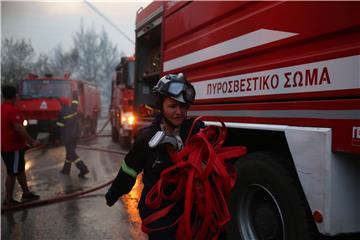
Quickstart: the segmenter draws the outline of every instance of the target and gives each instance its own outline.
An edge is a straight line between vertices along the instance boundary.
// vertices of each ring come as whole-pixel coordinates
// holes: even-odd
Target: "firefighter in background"
[[[74,91],[73,94],[73,99],[71,103],[71,110],[74,112],[78,112],[78,95],[76,91]]]
[[[33,139],[22,125],[24,118],[20,111],[15,105],[16,99],[16,88],[5,84],[1,89],[4,101],[1,105],[1,154],[7,170],[7,174],[5,182],[5,192],[4,206],[11,206],[20,203],[13,199],[13,193],[16,180],[17,180],[23,191],[22,198],[22,202],[36,200],[40,198],[39,195],[35,194],[29,190],[25,170],[25,161],[24,157],[26,148],[26,142],[32,146],[36,146],[41,145],[39,141]]]
[[[144,186],[139,203],[139,212],[142,220],[156,211],[174,203],[170,200],[164,201],[158,209],[151,209],[146,206],[145,199],[148,192],[156,183],[159,180],[161,172],[173,164],[168,152],[170,150],[181,150],[189,132],[194,119],[187,119],[187,111],[189,107],[193,102],[195,98],[195,91],[192,85],[187,81],[182,73],[167,75],[161,78],[153,90],[158,99],[157,107],[159,111],[154,121],[151,125],[140,130],[130,151],[126,156],[120,169],[114,181],[105,196],[107,205],[113,206],[120,196],[129,192],[135,184],[137,175],[144,170],[143,181]],[[179,200],[175,207],[164,217],[147,227],[159,227],[168,226],[177,219],[184,210],[183,202]],[[172,240],[176,238],[177,225],[166,229],[149,233],[149,240],[160,239],[167,239]],[[201,121],[194,129],[193,134],[197,132],[204,125]]]
[[[84,163],[79,157],[76,153],[76,147],[77,143],[80,133],[80,128],[77,109],[77,104],[74,100],[70,107],[70,100],[65,97],[60,97],[60,103],[62,107],[59,114],[57,125],[59,127],[61,140],[65,147],[66,153],[66,157],[63,168],[60,172],[61,173],[69,176],[70,172],[72,163],[75,163],[76,166],[80,171],[78,175],[79,177],[83,177],[90,172],[87,167]]]

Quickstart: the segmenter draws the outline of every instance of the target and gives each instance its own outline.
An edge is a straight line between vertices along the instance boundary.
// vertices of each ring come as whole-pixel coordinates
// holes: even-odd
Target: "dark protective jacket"
[[[80,133],[80,129],[78,115],[77,110],[72,107],[70,107],[66,105],[64,105],[61,110],[60,110],[58,119],[57,124],[60,130],[60,136],[63,143],[66,143],[76,141],[79,137]]]
[[[148,192],[155,183],[159,180],[161,172],[173,164],[166,150],[164,145],[160,145],[154,148],[149,148],[148,143],[157,131],[161,131],[160,122],[154,122],[153,124],[140,130],[133,146],[129,152],[125,157],[124,162],[106,195],[107,205],[112,206],[117,201],[120,196],[129,192],[135,184],[137,174],[143,171],[143,182],[144,186],[140,200],[138,205],[141,218],[143,219],[155,211],[154,210],[148,209],[145,204],[145,198]],[[168,217],[151,226],[164,226],[168,224],[178,217],[183,211],[183,207],[181,200],[177,207],[176,206]],[[180,136],[184,143],[190,130],[193,120],[194,119],[188,119],[181,125],[180,132]],[[198,122],[194,128],[193,134],[197,132],[200,128],[204,126],[203,122]],[[161,208],[167,206],[170,202],[163,201]]]

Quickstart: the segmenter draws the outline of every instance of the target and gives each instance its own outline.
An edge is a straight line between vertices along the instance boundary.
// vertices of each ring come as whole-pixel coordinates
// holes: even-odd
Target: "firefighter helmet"
[[[193,103],[195,99],[195,90],[191,83],[187,81],[183,73],[178,73],[180,74],[169,74],[162,77],[153,88],[153,92],[161,94],[165,96],[167,96],[175,100],[189,105]]]

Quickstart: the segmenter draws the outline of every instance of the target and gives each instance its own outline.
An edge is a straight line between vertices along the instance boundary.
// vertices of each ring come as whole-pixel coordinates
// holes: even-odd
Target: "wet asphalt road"
[[[142,186],[139,179],[131,193],[123,197],[111,208],[106,206],[104,196],[108,186],[96,191],[69,200],[2,214],[1,219],[1,239],[21,240],[63,239],[129,239],[144,240],[148,238],[141,231],[141,222],[138,215],[137,204]],[[79,143],[78,154],[89,168],[90,172],[85,179],[79,178],[77,169],[73,166],[70,177],[62,175],[58,172],[62,167],[66,152],[62,145],[26,153],[26,172],[30,189],[40,195],[42,200],[80,191],[85,191],[103,184],[113,179],[116,175],[124,156],[119,154],[79,148],[82,146],[100,148],[105,148],[113,150],[122,150],[119,145],[112,142],[110,135],[110,126],[108,125],[98,138],[93,140]],[[4,199],[4,180],[7,172],[2,162],[1,171],[1,198]],[[16,183],[14,198],[20,200],[22,192],[20,188]],[[100,120],[99,129],[103,126],[106,120]]]
[[[111,208],[106,206],[104,196],[108,186],[96,191],[65,201],[17,211],[2,213],[1,218],[1,239],[12,240],[40,240],[57,239],[66,240],[70,239],[103,240],[110,240],[114,239],[123,240],[146,240],[147,236],[141,231],[141,223],[138,213],[137,204],[143,186],[139,177],[136,185],[130,193],[124,196]],[[78,154],[90,169],[90,174],[84,179],[77,177],[78,171],[73,165],[71,176],[60,175],[59,171],[62,167],[65,156],[65,150],[63,146],[52,147],[26,153],[26,172],[30,189],[40,195],[42,200],[86,190],[102,185],[115,177],[122,162],[124,155],[113,153],[108,153],[101,151],[84,149],[84,147],[102,148],[120,151],[124,151],[119,145],[111,141],[110,130],[110,125],[107,126],[98,138],[90,141],[83,141],[79,143]],[[1,166],[1,198],[4,199],[4,181],[6,174],[6,170],[2,161]],[[350,236],[329,237],[320,240],[359,240],[360,236]],[[14,198],[20,200],[22,193],[20,187],[16,185]],[[101,119],[98,128],[100,129],[106,121]]]

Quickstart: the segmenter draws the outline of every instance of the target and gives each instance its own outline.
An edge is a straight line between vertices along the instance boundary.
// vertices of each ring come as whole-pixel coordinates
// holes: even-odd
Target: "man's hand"
[[[19,123],[15,123],[14,126],[15,130],[19,133],[21,137],[25,138],[28,144],[32,147],[36,147],[41,145],[40,141],[37,140],[32,138],[27,132],[24,126],[23,126]]]
[[[32,147],[37,147],[41,145],[41,142],[38,140],[34,140],[30,143]]]

